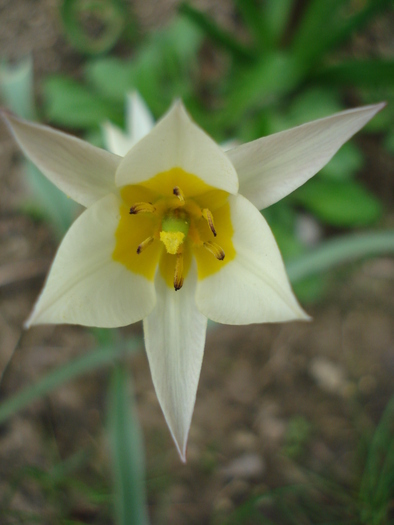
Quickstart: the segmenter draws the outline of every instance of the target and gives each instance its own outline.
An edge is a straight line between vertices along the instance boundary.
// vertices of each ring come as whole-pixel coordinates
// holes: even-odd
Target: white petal
[[[278,201],[303,184],[323,167],[343,144],[367,123],[386,104],[382,103],[375,105],[367,106],[338,113],[332,116],[314,121],[283,132],[259,139],[235,148],[227,152],[228,157],[234,165],[238,173],[240,184],[240,192],[255,205],[258,209],[262,209]]]
[[[119,127],[115,125],[110,122],[107,122],[102,125],[102,129],[104,136],[104,140],[106,149],[111,152],[121,157],[125,156],[135,143],[135,141],[129,136],[122,131]]]
[[[115,245],[115,233],[119,219],[119,203],[117,198],[111,193],[87,209],[72,225],[61,244],[52,266],[45,286],[26,325],[38,324],[67,323],[101,327],[117,327],[127,325],[140,320],[151,312],[155,304],[154,284],[140,275],[134,274],[111,258]]]
[[[85,206],[89,206],[115,189],[114,179],[116,170],[121,158],[70,135],[60,132],[49,127],[29,122],[3,113],[3,118],[9,126],[16,140],[25,154],[42,172],[55,185],[75,201]]]
[[[207,319],[197,310],[194,297],[196,282],[196,274],[195,263],[193,263],[182,288],[176,291],[165,283],[159,270],[156,279],[157,302],[153,311],[144,321],[145,343],[153,381],[159,401],[168,425],[182,460],[185,461],[187,440],[192,417],[203,356]]]
[[[236,172],[232,164],[218,145],[190,119],[181,102],[177,102],[149,134],[138,142],[129,152],[120,164],[116,176],[116,182],[117,186],[136,184],[151,178],[159,173],[178,167],[197,176],[211,186],[233,193],[238,192],[238,180]]]
[[[236,254],[235,258],[224,266],[220,271],[198,282],[196,294],[197,306],[204,315],[216,322],[228,324],[245,324],[267,322],[280,322],[298,319],[307,319],[308,317],[299,305],[291,289],[280,253],[275,240],[267,223],[258,210],[243,196],[229,196],[229,201],[231,209],[231,219],[234,230],[232,239]]]
[[[155,124],[153,116],[145,102],[138,92],[136,91],[127,95],[127,125],[128,133],[134,144],[136,143],[151,131]]]

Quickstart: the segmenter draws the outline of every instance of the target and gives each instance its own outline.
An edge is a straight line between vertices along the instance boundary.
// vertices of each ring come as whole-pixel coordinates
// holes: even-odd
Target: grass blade
[[[210,18],[204,13],[198,10],[186,3],[181,3],[178,9],[179,13],[185,16],[202,30],[205,35],[211,39],[218,45],[230,52],[236,59],[242,61],[254,59],[254,52],[239,42],[228,32],[222,29]]]
[[[115,491],[115,508],[117,525],[148,525],[148,518],[146,508],[146,504],[144,472],[144,457],[141,432],[133,402],[133,396],[129,396],[128,382],[125,372],[118,366],[114,371],[110,387],[109,398],[109,431]]]
[[[394,87],[394,61],[390,60],[374,60],[356,61],[348,61],[327,67],[319,71],[313,76],[313,80],[325,85],[330,85],[341,86],[356,85],[362,87],[374,88],[379,87]]]
[[[353,13],[351,2],[347,0],[311,0],[304,16],[294,37],[292,47],[294,55],[301,63],[312,65],[317,60],[324,54],[337,46],[350,37],[352,33],[367,23],[379,12],[390,4],[390,0],[368,0],[357,12]]]
[[[117,358],[135,351],[140,343],[140,339],[133,339],[127,344],[111,345],[98,348],[81,357],[79,357],[60,367],[50,372],[33,385],[27,387],[15,395],[3,402],[0,406],[0,424],[15,413],[26,407],[32,402],[47,394],[59,386],[92,370],[111,363]]]
[[[324,243],[312,251],[288,262],[286,266],[290,280],[294,283],[303,279],[326,271],[339,265],[366,257],[394,253],[394,229],[385,231],[362,234],[351,234],[342,236]]]
[[[5,103],[14,113],[26,119],[35,119],[33,80],[33,57],[29,55],[15,65],[11,65],[4,61],[0,62],[0,92]]]

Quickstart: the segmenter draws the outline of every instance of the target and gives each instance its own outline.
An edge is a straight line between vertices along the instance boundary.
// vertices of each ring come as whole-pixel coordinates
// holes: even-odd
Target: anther
[[[133,205],[130,209],[129,213],[131,214],[148,213],[153,213],[157,210],[156,209],[151,203],[142,202],[138,202]]]
[[[137,254],[139,254],[143,251],[149,246],[151,245],[154,240],[154,237],[150,236],[142,242],[140,243],[136,250]]]
[[[173,194],[180,200],[182,204],[185,203],[185,197],[183,192],[178,185],[173,188]]]
[[[221,261],[225,258],[225,254],[222,248],[217,244],[213,242],[205,242],[204,241],[203,246],[219,260]]]
[[[174,287],[175,291],[177,291],[182,288],[184,280],[183,271],[183,253],[181,252],[176,254],[176,260],[174,276]]]
[[[211,231],[216,238],[217,234],[214,224],[213,216],[210,210],[206,208],[201,210],[202,211],[202,215],[203,217],[207,222]]]

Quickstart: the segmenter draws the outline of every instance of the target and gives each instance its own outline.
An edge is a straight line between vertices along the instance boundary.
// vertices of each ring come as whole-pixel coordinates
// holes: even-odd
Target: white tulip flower
[[[146,349],[156,393],[181,458],[185,461],[186,447],[203,357],[207,320],[235,325],[308,319],[292,292],[277,244],[260,210],[280,200],[316,174],[331,158],[343,143],[367,123],[385,104],[379,104],[341,112],[237,147],[225,153],[212,139],[191,120],[181,102],[176,102],[165,116],[149,131],[150,123],[144,129],[133,132],[135,143],[123,158],[61,132],[5,114],[4,117],[25,154],[54,184],[86,209],[70,228],[59,248],[43,290],[26,324],[68,323],[100,327],[120,327],[143,319]]]

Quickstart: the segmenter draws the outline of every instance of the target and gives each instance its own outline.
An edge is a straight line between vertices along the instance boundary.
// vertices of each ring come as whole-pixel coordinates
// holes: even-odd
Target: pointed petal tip
[[[175,436],[170,429],[171,433],[173,439],[179,456],[182,463],[185,464],[187,463],[186,453],[187,451],[187,436],[184,443],[182,447],[179,444]]]

